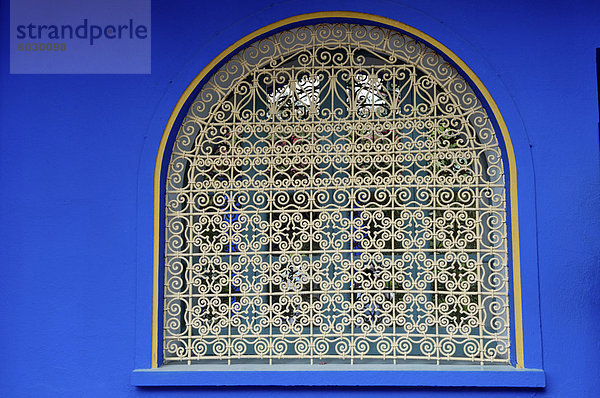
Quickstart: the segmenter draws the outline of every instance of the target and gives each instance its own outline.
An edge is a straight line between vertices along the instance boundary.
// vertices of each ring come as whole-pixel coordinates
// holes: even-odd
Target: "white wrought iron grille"
[[[166,363],[251,362],[349,363],[414,361],[438,363],[507,363],[509,355],[509,323],[505,193],[502,161],[494,130],[480,101],[459,73],[433,50],[411,37],[379,27],[348,24],[318,24],[276,33],[245,48],[223,65],[202,88],[181,126],[174,145],[166,183],[166,229],[164,311],[164,359]]]

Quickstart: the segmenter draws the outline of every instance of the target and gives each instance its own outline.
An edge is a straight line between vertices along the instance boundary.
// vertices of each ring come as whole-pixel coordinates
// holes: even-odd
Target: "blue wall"
[[[140,335],[148,326],[141,321],[136,299],[151,299],[138,286],[140,270],[151,268],[151,186],[154,157],[167,119],[178,98],[200,68],[237,39],[265,25],[296,14],[328,10],[351,10],[377,14],[407,23],[438,39],[467,62],[487,85],[504,115],[518,150],[517,157],[532,164],[521,169],[536,172],[523,178],[529,185],[520,188],[525,234],[523,267],[539,268],[540,309],[546,389],[536,391],[539,396],[595,396],[599,387],[600,363],[600,252],[600,197],[597,86],[595,68],[595,49],[600,46],[600,2],[507,2],[496,4],[473,1],[357,1],[311,0],[278,2],[221,0],[210,4],[154,2],[152,6],[152,75],[8,75],[8,3],[2,1],[0,83],[0,187],[3,194],[0,211],[0,336],[1,340],[0,395],[12,397],[69,396],[134,396],[244,393],[248,396],[279,392],[283,389],[218,389],[136,388],[130,385],[130,373],[150,353],[138,350]],[[333,395],[390,395],[402,391],[414,396],[531,396],[532,390],[487,389],[326,389]],[[316,395],[320,389],[285,389],[297,395]]]

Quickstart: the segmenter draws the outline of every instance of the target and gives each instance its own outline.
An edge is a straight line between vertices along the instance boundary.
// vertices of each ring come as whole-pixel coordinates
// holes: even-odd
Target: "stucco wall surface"
[[[423,0],[418,2],[377,0],[369,1],[223,1],[152,2],[152,73],[148,75],[10,75],[8,67],[8,1],[1,2],[0,91],[0,338],[2,342],[0,373],[0,396],[35,397],[207,396],[285,394],[292,396],[389,396],[402,393],[407,396],[468,397],[507,396],[589,397],[598,396],[600,368],[600,244],[600,202],[598,109],[595,52],[600,45],[600,3],[588,1],[511,1],[499,2]],[[538,267],[543,364],[547,379],[546,389],[402,388],[136,388],[130,384],[131,371],[150,353],[138,350],[140,330],[149,326],[139,322],[139,300],[147,291],[138,287],[140,269],[151,268],[152,226],[152,171],[162,130],[179,96],[201,68],[236,40],[266,25],[297,14],[335,10],[360,11],[395,19],[424,31],[451,49],[469,65],[489,89],[506,118],[529,185],[522,188],[527,234],[524,267]]]

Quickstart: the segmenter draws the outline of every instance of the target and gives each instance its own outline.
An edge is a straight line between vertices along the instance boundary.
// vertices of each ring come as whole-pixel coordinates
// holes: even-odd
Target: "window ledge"
[[[461,386],[484,387],[545,387],[545,375],[542,369],[519,369],[509,366],[494,365],[490,366],[464,365],[362,365],[357,369],[356,365],[331,365],[324,365],[171,365],[167,365],[154,369],[137,369],[132,372],[131,383],[136,386],[291,386],[295,385],[310,386]]]

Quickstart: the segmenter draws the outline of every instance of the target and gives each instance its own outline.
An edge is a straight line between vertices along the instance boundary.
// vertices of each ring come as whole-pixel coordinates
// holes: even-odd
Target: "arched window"
[[[165,184],[165,211],[163,359],[165,363],[395,363],[411,361],[430,363],[508,364],[510,358],[508,251],[504,167],[496,133],[485,108],[461,74],[439,54],[416,38],[383,27],[348,23],[321,23],[280,31],[250,44],[227,60],[202,87],[183,120],[173,146]]]

